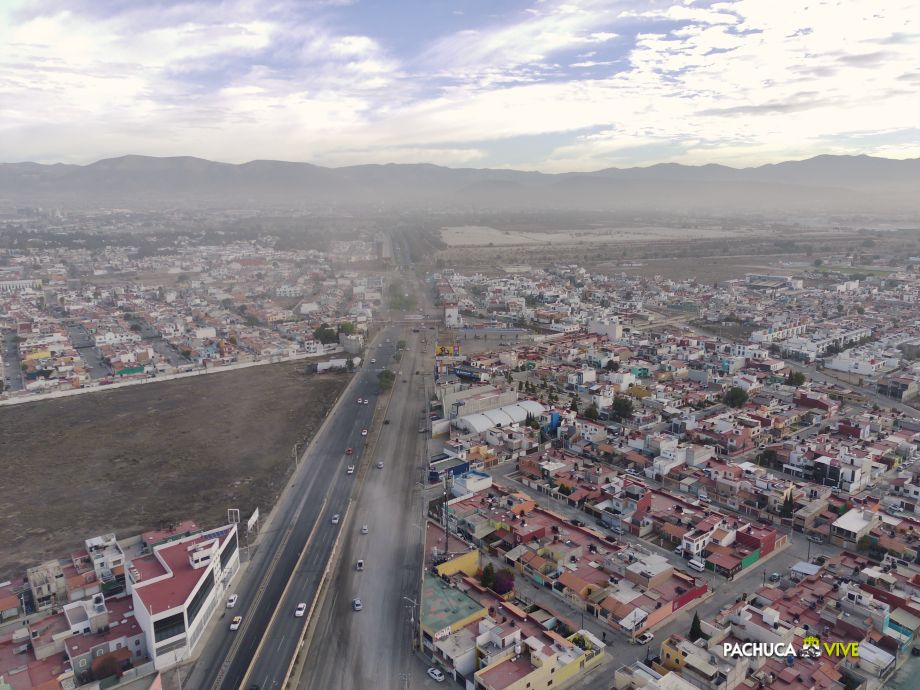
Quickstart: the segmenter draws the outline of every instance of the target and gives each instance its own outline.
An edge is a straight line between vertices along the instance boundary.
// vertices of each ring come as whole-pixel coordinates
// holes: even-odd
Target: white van
[[[706,566],[702,560],[694,558],[688,562],[689,567],[700,572],[704,571]]]

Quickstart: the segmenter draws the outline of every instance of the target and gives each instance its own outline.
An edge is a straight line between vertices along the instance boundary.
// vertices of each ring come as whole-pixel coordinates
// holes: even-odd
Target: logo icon
[[[810,634],[803,639],[802,656],[814,658],[819,658],[822,653],[819,637]]]

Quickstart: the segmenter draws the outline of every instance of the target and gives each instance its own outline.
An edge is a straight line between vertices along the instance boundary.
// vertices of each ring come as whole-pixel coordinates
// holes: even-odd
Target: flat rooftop
[[[460,590],[450,586],[441,579],[426,572],[423,581],[420,617],[422,625],[430,630],[437,631],[456,624],[478,612],[487,613],[487,609],[481,604]]]
[[[194,569],[189,562],[189,547],[209,540],[200,535],[187,541],[177,542],[159,549],[152,554],[132,561],[132,567],[137,569],[141,580],[134,585],[138,595],[144,606],[150,614],[156,614],[183,605],[208,571],[205,567]],[[171,575],[156,582],[145,584],[145,582],[165,574]],[[226,537],[226,533],[219,538],[222,545]]]
[[[526,677],[534,670],[529,658],[522,655],[516,658],[509,658],[484,671],[479,675],[480,679],[486,686],[495,690],[502,690]]]

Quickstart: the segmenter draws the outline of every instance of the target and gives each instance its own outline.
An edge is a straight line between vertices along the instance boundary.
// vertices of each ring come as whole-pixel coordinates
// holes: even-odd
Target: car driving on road
[[[347,455],[352,455],[353,453],[353,448],[349,447],[347,447],[345,453]]]
[[[331,522],[334,526],[335,525],[339,524],[340,516],[339,514],[334,514],[332,517]]]
[[[365,427],[365,429],[362,429],[361,435],[366,437],[368,435],[368,431]]]
[[[355,466],[353,465],[348,465],[347,470],[347,474],[350,475],[354,474],[355,470]]]
[[[238,595],[234,593],[229,596],[225,606],[228,608],[233,608],[238,600]]]
[[[306,609],[306,605],[303,601],[297,605],[294,614],[295,617],[304,617]]]
[[[368,525],[364,524],[366,525],[362,525],[361,532],[363,534],[368,534],[369,532],[369,530]]]
[[[232,620],[230,626],[230,631],[234,631],[238,630],[242,622],[242,616],[235,616]]]
[[[363,604],[359,598],[355,598],[352,602],[352,607],[354,611],[361,611],[363,608]]]

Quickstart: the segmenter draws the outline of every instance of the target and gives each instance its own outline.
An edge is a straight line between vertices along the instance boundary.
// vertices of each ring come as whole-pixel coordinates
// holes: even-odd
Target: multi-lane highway
[[[315,618],[315,625],[303,655],[299,688],[306,690],[387,690],[405,687],[405,676],[412,667],[411,644],[416,599],[421,572],[423,508],[420,479],[428,435],[418,434],[418,421],[426,402],[426,385],[430,385],[430,360],[420,352],[420,334],[406,333],[407,349],[396,368],[404,373],[398,377],[386,413],[392,423],[380,427],[373,448],[372,463],[357,495],[352,519],[346,529],[341,550]],[[359,596],[365,606],[361,612],[352,611],[351,600]],[[361,525],[369,525],[370,535],[361,534]],[[364,571],[356,570],[357,560],[364,561]],[[384,463],[382,469],[375,467],[378,460]]]
[[[304,455],[261,538],[261,543],[236,589],[240,599],[232,613],[243,616],[243,625],[238,631],[230,632],[227,614],[186,679],[185,687],[231,689],[256,685],[262,690],[280,687],[307,617],[294,618],[296,603],[303,601],[309,607],[318,589],[338,532],[349,524],[344,518],[358,474],[345,474],[349,463],[359,467],[369,461],[364,450],[369,437],[361,436],[362,429],[370,427],[379,393],[378,369],[390,363],[399,329],[391,328],[380,333],[377,338],[385,347],[371,349],[365,364],[355,377]],[[342,516],[338,525],[332,524],[331,519],[336,512]],[[356,403],[358,397],[371,400],[367,405]],[[345,455],[348,447],[354,448],[354,455]],[[376,358],[377,364],[369,364],[370,357]]]

